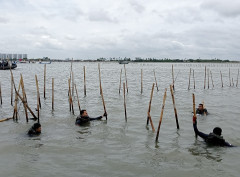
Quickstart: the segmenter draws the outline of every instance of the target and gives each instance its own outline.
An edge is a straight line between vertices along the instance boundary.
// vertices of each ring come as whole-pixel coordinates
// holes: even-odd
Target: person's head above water
[[[41,124],[39,123],[34,123],[33,127],[32,127],[36,132],[41,133]]]
[[[217,135],[221,136],[222,130],[220,127],[216,127],[213,129],[213,133]]]
[[[85,117],[89,116],[88,115],[87,111],[85,110],[81,110],[80,112],[80,116]]]
[[[200,103],[198,106],[199,111],[200,110],[203,110],[203,104]]]

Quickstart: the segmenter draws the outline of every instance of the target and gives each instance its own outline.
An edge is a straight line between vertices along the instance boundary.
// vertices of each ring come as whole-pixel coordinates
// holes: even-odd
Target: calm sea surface
[[[38,76],[42,107],[40,111],[40,121],[42,125],[42,133],[39,137],[29,138],[26,134],[27,130],[33,125],[33,120],[26,122],[24,110],[22,103],[18,104],[20,118],[18,122],[8,121],[0,122],[0,177],[55,177],[63,176],[67,177],[80,176],[96,177],[101,176],[139,176],[148,177],[157,176],[180,177],[193,176],[198,177],[203,176],[238,177],[240,172],[240,151],[239,147],[232,148],[216,147],[208,147],[201,138],[195,139],[192,123],[192,92],[196,95],[196,106],[203,101],[210,114],[206,116],[198,116],[198,129],[209,134],[215,126],[220,126],[223,130],[223,137],[230,143],[240,147],[240,86],[236,87],[237,75],[240,64],[234,64],[183,63],[179,64],[174,63],[175,91],[175,101],[178,114],[180,129],[177,131],[169,86],[172,81],[172,63],[131,63],[126,65],[128,88],[128,92],[126,96],[127,106],[127,121],[125,123],[122,86],[120,96],[118,92],[121,68],[122,72],[122,82],[125,81],[124,66],[117,63],[101,63],[101,74],[103,93],[109,120],[92,121],[89,126],[81,127],[75,125],[75,119],[79,113],[76,94],[74,93],[74,115],[69,111],[68,94],[68,79],[70,75],[71,63],[54,63],[47,65],[46,86],[46,99],[43,98],[44,65],[37,64],[19,64],[13,72],[16,85],[18,85],[21,72],[23,76],[29,107],[36,113],[37,100],[35,74]],[[96,117],[103,114],[103,106],[99,90],[98,63],[83,63],[73,63],[74,80],[78,90],[81,108],[87,110],[90,117]],[[0,107],[0,119],[12,116],[11,95],[10,71],[0,71],[0,79],[2,91],[3,103]],[[165,88],[167,88],[167,96],[158,143],[155,142],[156,132],[152,131],[151,126],[146,127],[147,114],[151,90],[154,79],[153,69],[155,70],[159,91],[155,87],[153,95],[151,114],[155,128],[157,129],[160,116]],[[212,72],[213,84],[210,76],[208,90],[208,80],[206,84],[206,89],[204,89],[204,74],[205,66]],[[191,77],[190,90],[188,88],[189,73],[190,67],[194,70],[196,89],[193,89],[193,77]],[[86,66],[86,79],[87,95],[84,97],[83,72],[83,66]],[[55,95],[54,106],[54,111],[52,111],[52,78],[54,78]],[[143,69],[143,94],[141,94],[141,69]],[[234,86],[229,87],[229,68],[230,70],[230,79],[234,81]],[[223,89],[221,85],[220,70],[223,75]]]

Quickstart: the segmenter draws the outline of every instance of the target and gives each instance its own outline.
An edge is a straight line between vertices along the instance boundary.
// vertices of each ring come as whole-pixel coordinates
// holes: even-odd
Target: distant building
[[[17,56],[17,54],[13,54],[13,58],[15,61],[18,57]]]
[[[23,55],[22,54],[18,54],[18,58],[16,59],[21,59],[19,60],[23,59]]]
[[[23,59],[27,59],[27,54],[23,54]]]
[[[14,55],[10,54],[7,54],[7,59],[12,59],[12,56]]]

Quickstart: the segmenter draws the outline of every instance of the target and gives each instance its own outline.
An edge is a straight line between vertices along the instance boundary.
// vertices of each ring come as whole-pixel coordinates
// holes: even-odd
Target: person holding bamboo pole
[[[206,134],[202,132],[199,131],[197,127],[197,117],[195,116],[193,116],[193,127],[195,134],[199,136],[204,139],[204,140],[208,145],[213,146],[221,146],[234,147],[233,145],[225,141],[221,135],[222,131],[223,130],[219,127],[216,127],[214,128],[212,133],[208,134]]]
[[[101,116],[94,118],[90,118],[88,115],[87,111],[86,110],[82,110],[81,109],[80,114],[76,119],[76,120],[75,124],[80,126],[85,125],[91,121],[95,120],[99,120],[103,118],[105,116],[106,118],[107,114],[106,112]]]

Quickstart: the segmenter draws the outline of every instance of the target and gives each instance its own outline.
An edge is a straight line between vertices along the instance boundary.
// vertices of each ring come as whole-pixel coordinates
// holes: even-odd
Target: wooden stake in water
[[[74,115],[73,102],[71,94],[71,81],[69,78],[68,82],[69,88],[69,101],[70,113],[72,111]]]
[[[155,70],[153,70],[154,74],[155,82],[156,83],[157,91],[159,91],[157,83],[156,75],[155,74]]]
[[[189,79],[188,90],[190,90],[190,83],[191,73],[191,69],[190,67]]]
[[[214,85],[212,76],[212,72],[210,71],[211,76],[212,86],[214,89]]]
[[[21,76],[21,84],[23,97],[24,101],[23,101],[25,112],[26,118],[27,123],[28,121],[28,114],[26,104],[27,106],[27,99],[25,91],[23,79],[22,74],[20,74]]]
[[[18,118],[17,105],[18,101],[18,97],[15,91],[15,102],[13,116],[13,120],[16,120],[17,122]],[[20,79],[18,89],[18,93],[20,91],[21,81],[21,77]]]
[[[204,84],[204,90],[206,86],[206,65],[205,67],[205,71]]]
[[[44,64],[44,100],[46,97],[46,92],[45,94],[46,88],[46,64]]]
[[[209,79],[210,81],[209,76],[209,69],[207,69],[208,73],[208,90],[209,88]]]
[[[101,87],[102,89],[101,82],[101,76],[100,67],[100,63],[98,64],[99,76],[99,82],[100,94],[101,96]]]
[[[79,100],[78,91],[75,83],[75,88],[78,101],[79,112],[80,111],[81,113],[80,101]]]
[[[125,63],[124,65],[125,75],[125,79],[127,92],[128,94],[128,88],[127,77]]]
[[[173,90],[175,90],[174,79],[174,72],[173,63],[172,66],[172,84]]]
[[[173,103],[173,105],[175,116],[177,128],[178,130],[179,128],[178,118],[177,111],[175,103],[175,100],[173,92],[173,87],[174,86],[170,85],[170,89]]]
[[[119,89],[119,93],[120,95],[121,85],[121,80],[122,72],[122,68],[120,74],[120,80]]]
[[[127,116],[126,103],[126,98],[125,94],[126,96],[125,91],[125,83],[123,83],[123,89],[124,101],[124,105],[125,119],[126,123],[127,121]]]
[[[105,103],[103,95],[102,87],[99,89],[101,89],[100,93],[101,92],[102,101],[104,110],[104,114],[106,114],[106,121],[107,119],[107,115]]]
[[[12,80],[13,80],[11,75],[11,105],[13,105],[13,84]]]
[[[2,96],[1,85],[1,81],[0,84],[0,102],[2,106]]]
[[[52,78],[52,110],[54,110],[54,78]]]
[[[84,94],[86,97],[86,78],[85,65],[83,69],[84,69]]]
[[[193,76],[194,86],[194,90],[195,88],[195,81],[194,70],[193,71]]]
[[[162,120],[163,116],[164,109],[165,105],[166,95],[167,89],[166,87],[164,95],[163,100],[162,108],[160,118],[158,128],[156,138],[156,143],[158,141],[159,133]]]
[[[74,74],[72,70],[72,91],[71,95],[74,99]]]
[[[236,83],[236,87],[238,87],[238,83],[239,73],[239,68],[238,70],[237,80]]]
[[[234,86],[234,82],[232,77],[232,86]]]
[[[193,100],[193,111],[194,117],[196,117],[196,113],[195,102],[195,97],[194,93],[192,94]],[[194,135],[197,137],[197,134]]]
[[[150,98],[148,111],[147,115],[148,113],[147,118],[147,126],[149,124],[149,120],[153,131],[155,131],[155,130],[151,117],[150,113],[151,111],[151,104],[153,95],[154,87],[155,84],[153,82],[152,89]]]
[[[229,70],[229,81],[231,87],[231,83],[230,74],[230,67]]]
[[[39,113],[40,101],[40,97],[38,84],[37,75],[35,75],[36,86],[37,90],[37,109],[38,117],[37,115],[39,121],[39,116],[40,118]]]
[[[143,70],[141,68],[141,95],[143,92]]]
[[[221,81],[222,85],[223,88],[223,83],[222,74],[220,70]]]

